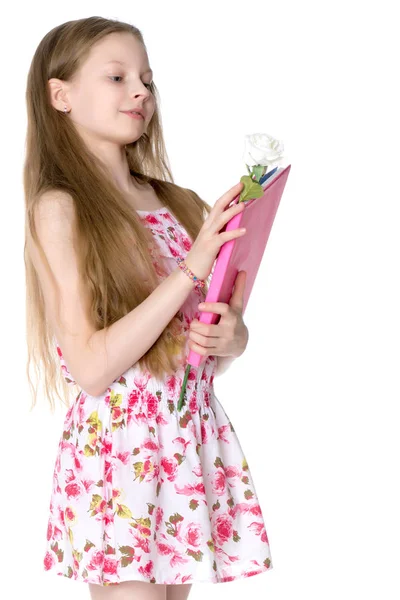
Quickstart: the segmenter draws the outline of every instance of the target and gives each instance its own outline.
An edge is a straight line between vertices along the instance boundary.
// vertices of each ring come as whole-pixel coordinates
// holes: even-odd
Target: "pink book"
[[[291,164],[284,168],[280,168],[267,179],[263,187],[264,192],[261,197],[246,201],[243,212],[234,216],[220,231],[228,231],[242,227],[246,227],[246,234],[242,237],[231,240],[222,245],[216,258],[205,302],[218,302],[229,303],[237,274],[242,270],[246,271],[246,278],[243,302],[243,315],[246,308],[249,298],[265,249],[280,201],[284,190],[291,166]],[[215,313],[202,311],[198,320],[203,323],[212,324],[217,324],[221,316]],[[186,364],[198,367],[205,357],[190,349]],[[238,194],[230,204],[228,208],[238,201],[240,194]]]

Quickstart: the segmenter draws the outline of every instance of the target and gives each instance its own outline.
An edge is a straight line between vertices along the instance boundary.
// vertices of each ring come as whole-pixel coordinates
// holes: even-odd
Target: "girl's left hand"
[[[243,302],[243,296],[245,287],[246,271],[240,271],[237,276],[233,292],[229,304],[220,302],[212,303],[203,303],[199,305],[199,309],[203,312],[213,312],[221,315],[218,324],[206,324],[195,319],[190,323],[189,343],[189,347],[200,355],[229,356],[238,357],[243,353],[247,346],[249,336],[248,329],[244,323],[242,318]]]

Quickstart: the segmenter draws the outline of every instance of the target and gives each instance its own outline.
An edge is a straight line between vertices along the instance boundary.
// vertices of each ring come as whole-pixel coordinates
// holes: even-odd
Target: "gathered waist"
[[[174,398],[178,400],[185,376],[186,365],[178,369],[174,374],[168,375],[164,378],[160,380],[153,376],[148,372],[135,365],[130,368],[117,379],[116,378],[103,394],[96,396],[92,395],[81,389],[76,399],[77,400],[84,394],[86,398],[90,397],[99,402],[105,400],[108,404],[110,395],[113,396],[120,395],[119,401],[130,395],[150,394],[160,397]],[[208,356],[204,362],[197,368],[192,366],[189,372],[186,385],[186,396],[190,395],[194,392],[201,395],[208,389],[213,387],[213,383],[217,364],[216,356]]]
[[[93,426],[99,423],[113,431],[128,424],[132,420],[148,422],[157,421],[158,415],[164,413],[164,417],[175,413],[181,417],[189,410],[192,415],[196,413],[203,414],[210,411],[211,407],[216,400],[213,383],[216,360],[208,360],[215,357],[210,357],[197,369],[193,367],[186,386],[185,405],[179,412],[177,407],[183,382],[184,372],[170,376],[161,382],[157,382],[156,378],[147,378],[146,373],[126,372],[126,377],[122,377],[108,388],[107,392],[99,396],[92,396],[81,390],[67,413],[63,429],[67,429],[73,421],[83,427]]]

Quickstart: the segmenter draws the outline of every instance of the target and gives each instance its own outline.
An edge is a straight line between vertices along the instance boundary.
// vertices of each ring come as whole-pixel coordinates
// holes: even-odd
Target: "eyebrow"
[[[118,60],[111,60],[106,63],[106,64],[115,63],[122,64],[120,65],[126,66],[126,63],[123,62]],[[149,73],[153,74],[153,73],[152,69],[149,69],[144,72],[145,73]]]

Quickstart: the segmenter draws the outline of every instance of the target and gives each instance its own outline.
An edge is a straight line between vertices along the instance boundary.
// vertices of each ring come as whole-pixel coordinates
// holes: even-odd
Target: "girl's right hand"
[[[244,202],[240,202],[225,210],[225,208],[243,189],[243,183],[239,182],[218,199],[208,215],[201,228],[198,235],[185,259],[185,263],[198,279],[204,280],[210,275],[214,262],[221,246],[228,241],[242,236],[247,232],[240,229],[234,229],[230,231],[219,233],[226,223],[235,215],[243,211],[245,207]]]

